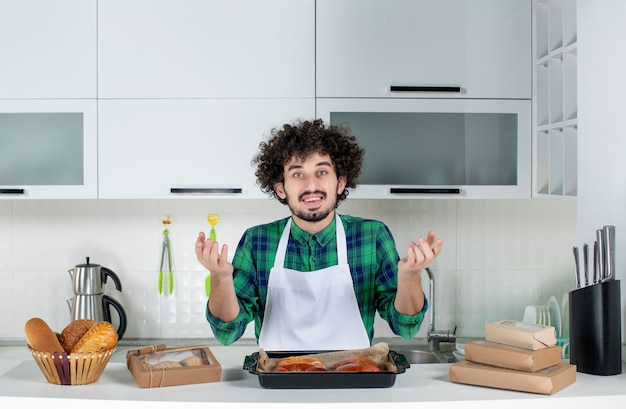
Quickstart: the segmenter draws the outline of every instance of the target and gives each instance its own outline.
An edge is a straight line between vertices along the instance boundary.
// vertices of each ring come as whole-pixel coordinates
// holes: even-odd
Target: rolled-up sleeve
[[[229,345],[241,338],[250,322],[257,318],[257,331],[260,326],[260,320],[258,312],[259,308],[259,295],[256,282],[256,269],[251,248],[250,236],[247,231],[242,237],[240,241],[232,261],[234,268],[233,278],[235,291],[237,295],[239,306],[239,314],[233,321],[225,322],[213,315],[208,308],[207,302],[206,316],[214,335],[219,342],[225,345]]]
[[[379,268],[376,278],[377,308],[379,313],[384,320],[387,321],[393,333],[404,338],[411,338],[415,336],[419,330],[423,321],[425,313],[428,308],[428,302],[425,295],[423,308],[417,313],[413,315],[408,315],[398,312],[395,307],[395,299],[397,291],[397,276],[398,272],[397,267],[399,258],[395,242],[392,235],[386,225],[382,224],[383,227],[378,231],[376,242],[376,249]]]

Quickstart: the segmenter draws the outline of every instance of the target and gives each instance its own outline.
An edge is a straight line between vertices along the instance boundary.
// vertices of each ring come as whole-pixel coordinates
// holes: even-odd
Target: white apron
[[[336,216],[336,233],[338,257],[338,265],[310,272],[302,272],[284,268],[285,255],[290,231],[291,219],[288,220],[278,246],[274,265],[270,272],[264,318],[259,337],[259,346],[269,351],[294,351],[339,350],[365,348],[371,345],[360,314],[347,259],[347,247],[344,228],[339,216]]]

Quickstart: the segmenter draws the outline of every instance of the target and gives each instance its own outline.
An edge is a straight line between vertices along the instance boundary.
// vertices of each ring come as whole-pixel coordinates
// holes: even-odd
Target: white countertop
[[[45,404],[47,408],[147,408],[206,408],[208,402],[211,408],[221,407],[234,408],[240,407],[271,408],[323,407],[360,408],[366,407],[419,408],[453,408],[462,403],[463,407],[500,408],[504,405],[508,408],[548,408],[563,407],[568,404],[577,407],[587,404],[596,407],[626,407],[626,367],[621,375],[604,377],[577,373],[576,383],[550,396],[450,383],[448,376],[449,364],[428,364],[412,365],[405,373],[397,374],[394,387],[377,389],[265,389],[260,387],[257,376],[242,370],[244,357],[258,350],[254,345],[241,346],[209,346],[222,366],[221,382],[156,388],[139,388],[125,365],[126,351],[137,346],[120,346],[98,381],[90,385],[74,386],[53,385],[47,382],[25,346],[0,346],[0,406],[13,408],[31,403]]]

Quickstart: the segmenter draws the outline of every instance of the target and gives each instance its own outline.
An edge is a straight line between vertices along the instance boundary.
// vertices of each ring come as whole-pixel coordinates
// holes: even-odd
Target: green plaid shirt
[[[422,311],[412,316],[399,313],[394,306],[397,283],[397,265],[399,258],[393,237],[386,225],[378,221],[342,215],[341,219],[344,225],[347,243],[347,254],[356,296],[363,322],[371,341],[373,337],[376,309],[394,333],[405,338],[414,337],[418,331],[428,306],[426,300]],[[213,316],[207,308],[207,317],[216,338],[224,345],[229,345],[240,338],[251,321],[255,320],[255,334],[258,341],[264,314],[270,270],[273,266],[281,235],[287,222],[287,218],[250,228],[243,235],[233,258],[234,274],[234,284],[240,307],[239,317],[230,322],[224,322]],[[336,225],[334,217],[328,227],[314,235],[300,229],[295,223],[291,224],[290,238],[285,255],[285,268],[306,272],[337,265]]]

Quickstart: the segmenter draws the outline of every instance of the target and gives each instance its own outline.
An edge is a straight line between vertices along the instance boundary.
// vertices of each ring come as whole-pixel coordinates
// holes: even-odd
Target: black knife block
[[[621,314],[620,283],[619,279],[580,288],[569,293],[570,362],[577,366],[578,372],[596,375],[614,375],[622,373],[621,338]]]

